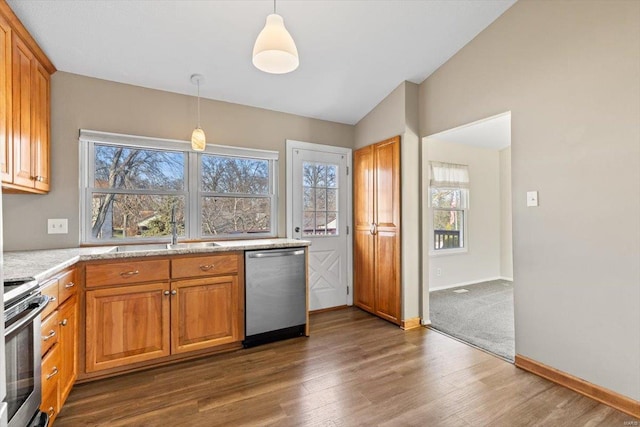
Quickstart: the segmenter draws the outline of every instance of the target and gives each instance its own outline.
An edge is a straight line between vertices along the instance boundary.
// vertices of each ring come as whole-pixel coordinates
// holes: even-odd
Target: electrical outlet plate
[[[537,207],[538,205],[538,192],[536,191],[528,191],[527,194],[527,207]]]
[[[68,219],[64,218],[62,219],[48,219],[48,234],[68,234]]]

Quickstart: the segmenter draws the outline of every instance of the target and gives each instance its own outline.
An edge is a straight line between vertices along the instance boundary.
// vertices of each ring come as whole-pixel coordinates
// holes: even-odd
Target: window
[[[305,161],[303,164],[303,231],[303,236],[338,235],[338,178],[337,173],[339,165]]]
[[[466,247],[467,219],[467,212],[469,204],[469,181],[468,166],[441,162],[430,162],[430,204],[432,212],[433,244],[431,248],[435,251],[458,250]]]
[[[82,243],[149,241],[164,241],[170,239],[172,218],[174,210],[179,237],[193,240],[216,237],[253,236],[277,236],[277,152],[208,145],[203,153],[191,151],[189,143],[87,131],[81,131],[80,141],[82,178],[81,194],[82,216]]]

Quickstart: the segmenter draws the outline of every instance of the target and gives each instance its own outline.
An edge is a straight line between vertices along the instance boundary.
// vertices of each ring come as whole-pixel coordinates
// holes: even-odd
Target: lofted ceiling
[[[220,0],[216,1],[168,0],[7,0],[10,6],[59,70],[129,84],[195,96],[196,89],[188,77],[197,72],[205,77],[200,91],[202,97],[354,125],[404,80],[420,83],[511,6],[516,0],[282,0],[277,2],[277,13],[283,16],[287,28],[296,42],[300,58],[300,67],[290,74],[272,75],[257,70],[251,63],[253,44],[273,6],[271,0]]]

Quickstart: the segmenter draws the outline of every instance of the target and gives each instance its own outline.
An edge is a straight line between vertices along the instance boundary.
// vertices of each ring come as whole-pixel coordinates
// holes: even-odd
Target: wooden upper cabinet
[[[11,181],[13,176],[12,165],[12,125],[11,120],[12,102],[12,89],[11,78],[12,72],[11,43],[12,45],[11,37],[12,31],[7,19],[0,14],[0,176],[3,182]]]
[[[31,156],[35,190],[48,192],[50,188],[50,81],[50,75],[39,62],[34,61],[33,79],[32,112],[33,121],[31,147]]]
[[[47,193],[50,188],[50,76],[57,70],[30,35],[4,0],[0,0],[0,66],[2,70],[0,77],[0,85],[3,89],[0,95],[0,141],[2,145],[0,152],[0,173],[5,193]]]
[[[31,140],[33,128],[32,104],[34,100],[33,55],[19,38],[14,37],[12,46],[13,52],[13,69],[12,74],[13,96],[13,133],[12,137],[14,174],[12,184],[28,188],[34,187],[34,177]]]

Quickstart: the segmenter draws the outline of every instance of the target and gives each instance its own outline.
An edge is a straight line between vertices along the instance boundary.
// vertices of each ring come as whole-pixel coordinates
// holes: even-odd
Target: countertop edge
[[[310,241],[287,239],[270,239],[263,242],[256,240],[219,242],[220,246],[144,251],[120,252],[113,252],[114,246],[35,250],[29,251],[10,251],[4,253],[3,280],[33,277],[41,283],[45,280],[70,267],[79,262],[86,262],[104,260],[117,260],[121,259],[166,256],[199,254],[268,249],[278,249],[294,247],[306,247],[311,245]]]

